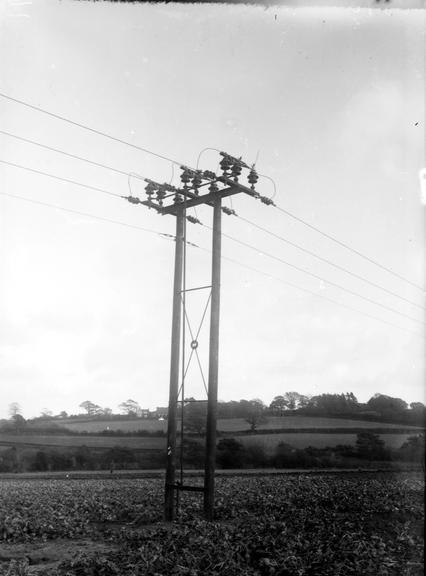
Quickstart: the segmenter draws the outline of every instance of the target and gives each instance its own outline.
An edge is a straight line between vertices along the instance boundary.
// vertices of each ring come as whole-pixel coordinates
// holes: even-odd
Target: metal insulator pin
[[[217,192],[219,188],[215,180],[209,185],[209,189],[208,187],[210,193],[214,193]]]

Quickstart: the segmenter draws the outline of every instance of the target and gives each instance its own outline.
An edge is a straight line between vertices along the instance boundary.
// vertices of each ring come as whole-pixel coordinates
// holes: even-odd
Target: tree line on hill
[[[268,451],[259,443],[245,444],[232,437],[222,438],[217,442],[216,459],[217,466],[224,469],[229,468],[352,468],[370,466],[391,466],[397,469],[403,463],[424,467],[425,449],[425,437],[421,434],[411,436],[397,449],[387,448],[378,434],[368,431],[358,432],[355,445],[341,445],[333,447],[321,448],[308,447],[303,449],[298,449],[285,442],[278,443],[272,451]],[[76,448],[64,448],[60,449],[46,448],[41,449],[12,447],[0,452],[0,473],[68,471],[85,471],[108,470],[112,473],[116,470],[164,468],[166,460],[166,450],[137,451],[121,446],[115,446],[107,449],[91,448],[83,445]],[[185,468],[204,468],[205,448],[203,443],[186,437],[183,442],[183,461]]]
[[[222,419],[231,418],[239,418],[245,420],[250,426],[251,431],[255,432],[261,424],[267,421],[268,416],[281,416],[302,415],[316,417],[330,417],[363,420],[388,423],[394,423],[426,427],[426,408],[422,402],[411,403],[409,408],[404,400],[381,394],[376,394],[365,403],[359,403],[353,393],[331,394],[324,394],[313,396],[309,398],[296,392],[288,392],[281,396],[276,396],[268,407],[259,399],[224,402],[218,402],[217,417]],[[193,398],[188,400],[184,407],[184,419],[187,428],[200,433],[204,431],[205,424],[206,402],[195,402]]]
[[[248,423],[253,433],[270,416],[284,416],[299,415],[357,419],[388,423],[394,423],[424,427],[426,423],[426,406],[420,402],[414,402],[409,405],[403,399],[375,393],[366,403],[360,403],[352,392],[337,394],[326,393],[309,397],[292,391],[275,397],[268,406],[260,399],[218,402],[217,417],[221,419],[243,419]],[[82,414],[69,416],[65,411],[55,417],[45,411],[39,417],[26,421],[17,403],[12,403],[9,408],[10,420],[0,422],[0,429],[6,428],[19,430],[28,429],[28,424],[46,424],[43,429],[47,429],[49,424],[83,416]],[[79,405],[85,409],[85,416],[93,420],[134,418],[142,414],[139,404],[130,399],[120,404],[121,414],[114,414],[111,409],[99,411],[94,403],[86,401]],[[193,398],[188,398],[178,408],[178,417],[183,417],[188,429],[202,434],[205,425],[206,401],[197,401]],[[159,418],[154,411],[141,417]],[[162,412],[161,418],[166,418],[168,413]]]

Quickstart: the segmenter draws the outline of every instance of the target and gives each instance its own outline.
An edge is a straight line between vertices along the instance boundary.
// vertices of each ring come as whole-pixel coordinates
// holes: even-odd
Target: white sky
[[[277,182],[276,203],[418,284],[424,284],[424,209],[420,202],[419,170],[424,166],[424,19],[419,11],[195,5],[149,5],[40,0],[3,4],[0,10],[0,91],[193,166],[204,147],[215,147],[253,162],[259,152],[257,168]],[[26,417],[37,415],[43,407],[75,413],[84,399],[113,408],[130,397],[145,407],[167,405],[168,389],[174,243],[158,236],[0,195],[0,417],[6,416],[9,403],[18,401]],[[306,394],[353,391],[361,402],[378,392],[424,402],[424,339],[223,260],[222,283],[219,397],[224,400],[259,397],[268,403],[276,395],[292,389]],[[259,254],[223,238],[223,255],[421,335],[425,313],[225,214],[223,231],[258,247]],[[168,182],[172,176],[172,164],[0,98],[0,129],[124,170]],[[173,234],[175,220],[121,200],[0,164],[1,191]],[[274,209],[248,198],[234,197],[233,205],[237,213],[419,304],[424,304],[423,293],[340,247]],[[127,195],[127,178],[0,135],[0,158]],[[413,321],[362,300],[261,255],[264,250],[420,321]],[[188,248],[188,286],[209,284],[210,254]],[[196,363],[187,380],[187,396],[205,397]],[[210,243],[208,230],[188,225],[189,240],[207,249]],[[189,313],[195,326],[206,294],[191,295]],[[203,153],[200,167],[216,170],[218,159],[213,151]],[[208,324],[200,337],[200,358],[206,360]],[[211,210],[199,208],[201,222],[211,225]],[[265,179],[257,189],[271,196],[272,185]],[[144,195],[142,184],[132,180],[132,193]]]

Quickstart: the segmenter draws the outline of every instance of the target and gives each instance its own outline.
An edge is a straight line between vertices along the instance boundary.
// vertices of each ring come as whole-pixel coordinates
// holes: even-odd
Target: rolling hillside
[[[314,430],[319,428],[336,429],[346,428],[351,429],[395,429],[420,430],[419,427],[379,422],[372,422],[363,420],[336,418],[303,416],[299,415],[275,416],[268,417],[266,423],[259,425],[259,430],[306,429]],[[95,433],[105,430],[128,432],[133,432],[143,430],[151,432],[166,431],[167,427],[167,421],[136,418],[128,420],[115,420],[111,419],[99,420],[91,419],[74,420],[68,419],[56,420],[52,422],[71,431]],[[217,426],[219,432],[249,431],[250,425],[242,418],[235,418],[231,419],[219,419]]]
[[[403,444],[408,436],[421,432],[422,428],[358,420],[293,415],[281,417],[270,417],[264,424],[260,425],[256,433],[250,433],[250,425],[243,419],[218,419],[218,429],[219,437],[236,437],[246,445],[255,444],[263,446],[267,451],[271,451],[279,442],[285,442],[297,448],[304,448],[310,446],[321,448],[335,446],[340,444],[355,445],[357,431],[369,430],[379,433],[387,446],[397,448]],[[133,419],[135,420],[109,420],[55,421],[60,425],[80,434],[22,434],[0,433],[0,449],[15,446],[23,448],[62,448],[67,449],[83,446],[100,450],[119,446],[139,451],[154,450],[165,450],[167,438],[154,436],[131,436],[113,435],[113,431],[134,432],[143,430],[151,432],[166,431],[167,421]],[[110,430],[109,435],[96,435],[96,431]],[[191,435],[193,439],[203,443],[203,437]],[[85,435],[85,431],[91,434]]]

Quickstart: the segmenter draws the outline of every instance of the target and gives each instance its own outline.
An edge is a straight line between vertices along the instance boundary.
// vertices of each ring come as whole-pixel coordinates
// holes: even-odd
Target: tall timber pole
[[[218,387],[219,331],[220,303],[221,245],[221,228],[222,202],[219,195],[214,202],[212,250],[212,281],[209,360],[207,416],[206,435],[206,451],[204,485],[204,514],[207,520],[213,520],[214,504],[216,441],[217,403]]]
[[[258,194],[255,190],[255,183],[259,179],[254,166],[250,167],[241,160],[221,151],[222,159],[220,163],[222,175],[206,170],[195,170],[181,165],[182,172],[180,177],[182,184],[179,188],[166,183],[160,183],[146,178],[147,185],[145,188],[148,198],[144,201],[134,196],[124,196],[129,202],[146,206],[162,215],[172,215],[176,217],[176,237],[173,300],[172,334],[167,435],[167,455],[164,516],[167,521],[173,521],[176,512],[175,503],[176,491],[184,490],[204,493],[204,514],[207,520],[213,520],[214,514],[216,435],[218,384],[219,331],[221,256],[221,220],[222,212],[228,215],[236,214],[233,209],[222,206],[222,199],[241,193],[270,204],[271,200]],[[206,444],[204,475],[204,485],[184,485],[182,481],[177,482],[175,478],[177,455],[177,414],[181,353],[185,343],[181,347],[182,308],[185,304],[182,285],[184,262],[184,249],[186,242],[186,220],[194,224],[202,224],[197,218],[187,214],[187,210],[202,205],[213,207],[212,268],[211,286],[204,286],[188,290],[211,288],[209,361],[207,400]],[[240,184],[239,179],[243,168],[249,170],[248,180],[250,187]],[[182,388],[189,364],[182,369]],[[190,345],[196,350],[198,343],[195,339]],[[184,399],[182,398],[182,419],[183,417]]]
[[[164,515],[167,521],[173,521],[175,508],[174,503],[175,488],[176,450],[177,409],[179,382],[181,315],[182,316],[181,296],[182,284],[183,263],[184,219],[183,209],[180,207],[176,212],[176,226],[175,251],[173,301],[172,324],[171,353],[168,416],[167,439],[167,460],[166,467]]]

